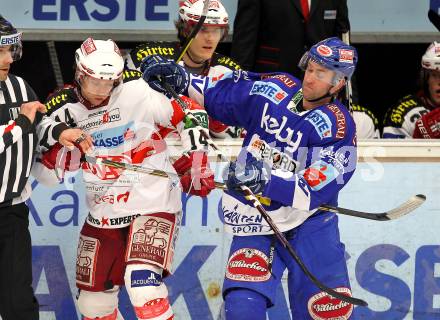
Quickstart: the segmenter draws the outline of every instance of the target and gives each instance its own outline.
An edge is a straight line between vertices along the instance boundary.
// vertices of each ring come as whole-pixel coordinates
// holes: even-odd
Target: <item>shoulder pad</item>
[[[143,77],[141,72],[137,70],[133,70],[129,69],[130,70],[124,70],[123,73],[123,83],[130,82],[128,81],[136,80]]]
[[[147,42],[139,45],[130,51],[130,55],[134,64],[136,68],[138,68],[143,59],[147,56],[155,54],[158,54],[167,59],[171,60],[175,60],[179,51],[180,45],[178,42],[163,42],[157,41],[155,42]]]
[[[63,88],[56,91],[47,98],[45,104],[47,111],[46,115],[50,116],[49,115],[66,104],[69,103],[74,103],[78,102],[78,99],[74,90],[74,87],[65,87],[67,88]]]
[[[366,107],[355,104],[354,105],[353,103],[352,108],[353,111],[362,112],[366,114],[370,117],[374,124],[376,129],[378,126],[378,120],[372,111],[367,108]]]
[[[405,120],[405,115],[412,109],[418,107],[425,107],[417,96],[413,95],[407,95],[398,101],[396,105],[389,109],[387,111],[385,116],[384,125],[388,126],[397,125],[401,126]]]
[[[240,65],[234,60],[231,58],[221,54],[214,52],[214,53],[211,59],[211,67],[213,67],[217,65],[220,65],[225,67],[231,70],[237,70],[241,69]]]

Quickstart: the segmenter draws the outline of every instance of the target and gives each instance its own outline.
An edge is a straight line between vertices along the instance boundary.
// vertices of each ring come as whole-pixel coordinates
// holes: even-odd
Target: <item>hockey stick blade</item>
[[[379,213],[372,213],[359,211],[326,205],[322,205],[320,208],[324,210],[345,215],[373,220],[380,221],[385,221],[394,220],[406,215],[416,209],[424,203],[426,199],[426,195],[419,194],[411,197],[406,202],[395,208],[385,212]]]
[[[439,32],[440,30],[440,17],[434,10],[430,9],[428,12],[428,17],[431,23],[436,27]]]

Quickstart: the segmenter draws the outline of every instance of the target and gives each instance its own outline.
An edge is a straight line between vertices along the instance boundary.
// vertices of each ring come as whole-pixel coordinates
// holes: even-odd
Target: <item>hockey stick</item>
[[[386,221],[395,220],[408,214],[416,209],[424,203],[426,199],[426,195],[419,194],[411,197],[404,203],[388,211],[377,213],[366,212],[353,210],[340,207],[323,204],[317,209],[345,215],[371,220],[380,221]],[[178,174],[156,169],[125,163],[118,162],[106,159],[99,159],[86,155],[84,160],[92,164],[101,164],[113,167],[152,175],[162,177],[169,177],[176,176]],[[216,181],[215,182],[215,187],[223,190],[227,189],[226,184]],[[257,197],[261,203],[269,205],[271,200],[267,198],[257,196]]]
[[[288,241],[279,230],[260,202],[248,187],[242,185],[241,189],[246,199],[250,201],[253,205],[260,213],[274,232],[277,238],[280,242],[288,251],[306,275],[318,288],[332,296],[348,303],[356,305],[367,306],[365,301],[339,293],[321,283],[307,268],[296,253]],[[85,160],[92,164],[102,164],[121,169],[126,169],[138,172],[145,173],[157,176],[164,177],[177,176],[176,174],[167,172],[160,170],[124,163],[112,161],[107,159],[99,159],[86,155]],[[215,184],[216,188],[226,189],[225,185],[216,181]]]
[[[364,306],[368,306],[367,302],[361,299],[356,298],[347,296],[343,294],[339,293],[323,284],[309,271],[286,238],[285,238],[283,234],[278,228],[257,198],[249,188],[245,186],[241,186],[241,190],[242,190],[247,200],[252,202],[253,206],[257,209],[274,232],[275,236],[294,259],[304,273],[318,288],[332,296],[350,304]]]
[[[349,109],[350,113],[352,112],[352,107],[353,103],[352,96],[352,85],[351,80],[346,80],[345,89],[345,97],[348,109]],[[350,45],[350,31],[348,30],[344,33],[342,33],[342,40],[345,44]]]
[[[432,9],[431,8],[428,12],[428,17],[431,23],[436,27],[439,32],[440,30],[440,16]]]
[[[196,25],[193,28],[190,34],[185,40],[184,44],[182,45],[182,49],[178,56],[177,60],[176,58],[176,63],[179,63],[190,46],[195,37],[203,25],[206,19],[209,7],[209,4],[210,0],[204,0],[204,4],[200,18]]]

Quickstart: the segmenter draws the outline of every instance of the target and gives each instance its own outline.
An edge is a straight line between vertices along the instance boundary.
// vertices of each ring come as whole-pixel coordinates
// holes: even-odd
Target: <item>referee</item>
[[[43,114],[46,110],[44,105],[37,101],[36,95],[32,89],[22,78],[8,73],[12,63],[20,58],[22,53],[21,34],[4,18],[0,14],[0,186],[0,315],[3,320],[30,320],[39,319],[39,307],[31,286],[32,282],[32,255],[30,234],[28,228],[28,221],[29,210],[25,203],[30,196],[31,188],[28,181],[32,165],[35,148],[38,142],[37,134],[38,124],[44,117],[45,121],[52,121]],[[72,147],[74,142],[83,141],[77,139],[84,136],[81,129],[69,129],[65,123],[53,122],[50,127],[48,139],[53,139],[68,147]],[[81,144],[84,150],[88,150],[88,142],[84,140]]]

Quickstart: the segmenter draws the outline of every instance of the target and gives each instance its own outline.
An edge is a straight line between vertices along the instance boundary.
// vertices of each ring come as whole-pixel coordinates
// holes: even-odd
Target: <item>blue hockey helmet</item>
[[[349,80],[353,74],[357,63],[358,57],[356,49],[353,47],[344,43],[343,41],[336,37],[332,37],[319,42],[313,46],[304,54],[299,63],[299,67],[304,71],[307,67],[307,63],[311,60],[321,65],[330,70],[335,71],[337,75],[341,76]]]
[[[22,41],[21,43],[22,34],[14,27],[12,25],[7,19],[0,15],[0,46],[11,46],[10,49],[13,61],[15,61],[20,59],[22,55]]]

